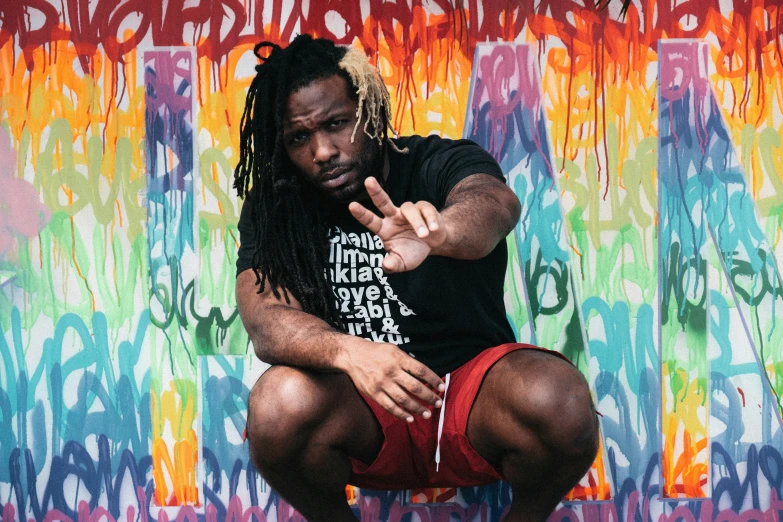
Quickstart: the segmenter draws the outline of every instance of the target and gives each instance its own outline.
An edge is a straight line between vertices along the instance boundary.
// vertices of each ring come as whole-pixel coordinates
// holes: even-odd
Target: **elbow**
[[[269,345],[262,340],[259,336],[252,336],[251,334],[250,341],[253,346],[254,352],[257,358],[263,362],[272,365],[279,364],[279,360],[275,355],[273,350],[270,349]]]
[[[509,189],[506,193],[506,198],[501,203],[501,208],[505,209],[503,217],[501,221],[501,225],[498,229],[500,233],[496,241],[489,245],[485,252],[482,252],[478,258],[488,255],[497,247],[500,242],[505,241],[506,237],[512,232],[519,221],[521,214],[521,205],[515,193]]]
[[[506,206],[508,219],[507,220],[507,226],[506,235],[512,231],[518,222],[521,216],[521,205],[519,200],[515,193],[509,188]]]
[[[253,350],[256,354],[256,358],[260,361],[271,365],[280,364],[279,358],[275,356],[274,352],[265,347],[261,344],[257,344],[254,340],[253,342]]]
[[[499,202],[499,208],[504,209],[499,214],[497,230],[497,235],[493,241],[491,240],[483,245],[483,248],[479,248],[474,251],[471,259],[477,260],[489,255],[501,242],[505,241],[507,236],[513,231],[521,216],[521,206],[519,200],[514,192],[509,189],[506,193],[505,198]]]
[[[488,255],[492,250],[512,232],[519,221],[522,209],[519,199],[511,189],[507,189],[504,194],[504,198],[499,203],[499,208],[503,208],[502,216],[499,220],[500,225],[498,226],[499,236],[484,255]]]

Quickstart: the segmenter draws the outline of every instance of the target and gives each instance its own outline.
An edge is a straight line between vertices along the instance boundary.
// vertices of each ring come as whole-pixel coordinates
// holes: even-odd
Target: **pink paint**
[[[548,518],[546,522],[560,522],[566,520],[574,521],[575,520],[580,520],[576,513],[573,509],[567,506],[562,506],[554,511]]]
[[[489,51],[478,59],[478,74],[482,81],[477,87],[473,95],[471,111],[476,119],[480,108],[488,102],[489,108],[487,116],[491,123],[489,150],[496,158],[506,134],[507,119],[518,106],[529,113],[531,121],[535,122],[541,106],[541,93],[539,89],[539,76],[530,47],[526,45],[493,45]],[[500,143],[496,142],[496,132],[500,130]]]
[[[506,132],[507,117],[518,103],[521,92],[517,91],[512,97],[510,91],[510,82],[516,75],[516,62],[513,50],[510,46],[499,45],[493,46],[490,53],[481,57],[478,66],[480,70],[478,75],[482,80],[474,93],[472,108],[474,119],[478,116],[480,107],[488,101],[490,107],[487,115],[491,123],[489,150],[497,159],[500,145],[495,138],[498,129],[501,134],[500,144],[503,142]]]
[[[13,505],[9,502],[4,505],[3,510],[2,517],[3,515],[3,521],[11,521],[15,520],[15,509]]]
[[[55,509],[48,512],[44,518],[44,522],[73,522],[72,519],[60,511]]]
[[[245,511],[244,512],[242,518],[242,522],[267,522],[266,514],[260,506],[252,506]]]
[[[198,522],[198,517],[196,512],[193,506],[189,505],[182,507],[179,511],[175,522]]]
[[[399,501],[394,501],[390,509],[388,522],[399,522],[403,516],[409,513],[415,513],[421,522],[430,522],[431,520],[429,511],[426,507],[409,505],[405,506],[402,506]]]
[[[454,516],[459,517],[455,519],[458,520],[465,521],[469,520],[466,516],[465,508],[458,504],[451,504],[453,505],[433,506],[432,510],[433,514],[433,522],[450,522]]]
[[[707,44],[700,42],[691,42],[675,41],[673,42],[661,42],[659,49],[660,92],[661,97],[669,101],[670,132],[675,139],[675,147],[679,146],[679,138],[674,127],[674,116],[672,103],[684,97],[686,92],[691,92],[691,108],[690,120],[694,127],[702,155],[706,153],[709,137],[706,132],[706,122],[712,109],[712,92],[708,76],[708,66],[709,60]]]
[[[192,109],[192,100],[193,86],[191,85],[187,94],[177,94],[182,79],[190,79],[192,54],[188,51],[179,51],[172,53],[168,51],[145,51],[144,55],[145,67],[151,67],[155,74],[149,72],[145,73],[145,83],[154,86],[154,97],[147,96],[147,110],[151,112],[157,112],[160,108],[164,107],[175,114],[189,114]]]
[[[224,519],[218,520],[217,510],[213,504],[208,504],[205,509],[205,518],[207,522],[267,522],[267,518],[266,514],[260,506],[250,506],[246,511],[243,507],[241,498],[238,496],[233,496],[229,502],[228,510]]]
[[[148,512],[146,508],[147,504],[147,500],[146,493],[142,486],[137,486],[137,495],[138,503],[140,507],[140,518],[141,522],[148,522]]]
[[[91,522],[116,522],[107,509],[103,507],[98,506],[92,513],[89,513],[89,505],[85,500],[80,502],[79,510],[80,522],[81,520],[82,505],[84,508],[85,512],[89,514],[88,521]]]
[[[639,501],[640,494],[638,491],[634,491],[629,494],[627,504],[628,507],[626,513],[626,522],[634,522],[634,515],[636,511]],[[647,521],[649,512],[644,510],[650,509],[646,498],[645,502],[642,516],[646,518],[643,519]],[[619,516],[615,518],[619,521]],[[611,504],[614,506],[614,503]]]
[[[708,59],[706,43],[698,42],[667,41],[660,44],[660,95],[670,101],[679,100],[689,88],[693,88],[699,97],[704,98],[710,93],[710,87],[707,69]]]
[[[17,156],[11,145],[10,137],[5,129],[0,129],[0,165],[4,166],[0,170],[0,216],[0,258],[5,257],[19,237],[30,238],[35,237],[45,226],[51,218],[51,212],[41,201],[38,193],[32,184],[15,176]]]
[[[621,522],[620,514],[618,514],[616,505],[612,502],[602,502],[598,503],[581,503],[581,516],[579,516],[575,510],[567,506],[562,506],[550,515],[547,522],[560,522],[580,520],[586,521],[607,522]],[[625,517],[625,522],[634,522],[640,495],[637,490],[629,494],[627,504],[624,509]],[[650,519],[649,512],[649,499],[645,498],[641,512],[642,521]]]
[[[251,506],[245,511],[241,498],[236,494],[229,502],[225,520],[236,522],[267,522],[267,517],[263,510],[260,506]],[[212,505],[213,518],[207,517],[208,522],[218,522],[216,511]],[[253,517],[255,514],[255,520]]]
[[[390,504],[388,519],[380,519],[381,499],[358,497],[361,522],[399,522],[409,513],[416,514],[421,522],[479,521],[489,522],[489,506],[485,503],[466,506],[460,504],[446,505],[402,505],[397,499]],[[668,514],[663,513],[654,521],[659,522],[749,522],[753,521],[780,522],[778,513],[783,511],[783,500],[779,499],[776,490],[771,490],[769,500],[769,507],[763,510],[746,509],[739,513],[731,509],[722,510],[713,518],[714,503],[709,498],[701,502],[700,515],[698,520],[685,502]],[[622,522],[614,502],[576,504],[582,509],[575,509],[572,505],[562,506],[550,515],[547,522],[572,522],[578,520],[593,522]],[[225,518],[218,521],[217,509],[211,504],[207,504],[204,510],[206,522],[266,522],[270,520],[260,506],[244,507],[242,498],[236,494],[229,501]],[[87,501],[81,501],[78,508],[78,522],[116,522],[106,508],[98,507],[92,512]],[[276,509],[278,522],[305,522],[304,518],[281,498]],[[639,505],[641,494],[633,491],[622,509],[626,522],[634,522]],[[179,509],[175,521],[180,522],[196,522],[201,511],[193,506],[184,506]],[[45,515],[43,522],[74,522],[71,518],[54,508]],[[143,507],[139,514],[139,521],[147,522],[149,518],[146,508],[146,496],[142,488],[137,487],[138,504]],[[14,521],[16,513],[15,507],[10,503],[3,505],[2,520]],[[641,520],[650,520],[650,498],[645,496],[641,506]],[[124,520],[136,520],[136,509],[132,506],[128,506]],[[157,522],[170,522],[168,511],[161,509],[158,514]],[[501,516],[501,520],[507,515],[510,506],[506,505]]]
[[[280,522],[307,522],[301,514],[300,514],[291,506],[281,498],[277,505],[277,520]]]
[[[376,497],[368,498],[358,497],[357,499],[360,510],[360,520],[363,522],[378,522],[380,515],[380,499]]]

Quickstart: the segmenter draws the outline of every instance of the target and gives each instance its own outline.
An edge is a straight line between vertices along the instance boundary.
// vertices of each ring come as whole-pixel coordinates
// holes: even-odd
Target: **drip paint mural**
[[[239,203],[230,184],[238,152],[238,124],[255,64],[251,46],[263,38],[283,43],[304,31],[363,49],[378,66],[392,94],[395,125],[401,132],[473,138],[497,158],[523,205],[523,217],[511,237],[505,302],[519,339],[563,351],[587,375],[601,416],[602,449],[591,470],[552,516],[551,521],[691,521],[778,520],[783,509],[783,438],[780,427],[783,387],[783,244],[783,8],[771,0],[635,0],[623,19],[616,4],[604,9],[578,1],[462,2],[303,2],[298,0],[182,2],[20,0],[0,3],[0,521],[285,521],[302,519],[255,473],[242,440],[248,391],[266,366],[252,357],[233,299]],[[500,521],[511,499],[509,486],[499,483],[479,488],[405,491],[346,491],[361,521]]]

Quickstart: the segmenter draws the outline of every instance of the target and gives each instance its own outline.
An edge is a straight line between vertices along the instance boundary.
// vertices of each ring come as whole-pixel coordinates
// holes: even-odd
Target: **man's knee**
[[[551,354],[540,353],[515,355],[517,351],[509,355],[511,365],[528,366],[523,378],[509,381],[509,407],[513,409],[514,415],[521,423],[534,432],[541,443],[555,454],[572,461],[576,459],[592,462],[597,451],[598,443],[598,423],[588,384],[578,369],[569,363]]]
[[[326,419],[329,413],[331,399],[319,376],[295,368],[283,366],[274,366],[265,372],[251,391],[248,403],[248,412],[247,435],[252,459],[256,465],[281,463],[296,455],[307,443],[312,434]]]

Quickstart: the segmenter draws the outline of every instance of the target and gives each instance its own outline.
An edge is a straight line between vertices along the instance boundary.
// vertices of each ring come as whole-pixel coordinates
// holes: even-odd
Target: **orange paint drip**
[[[569,501],[592,501],[607,500],[611,499],[611,490],[609,482],[606,479],[606,472],[604,462],[604,450],[602,440],[599,438],[599,449],[596,458],[584,478],[566,495],[565,499]]]
[[[437,488],[423,488],[413,489],[411,492],[411,503],[415,504],[438,503],[446,502],[454,500],[458,492],[457,488],[439,487]]]
[[[217,185],[219,182],[217,166],[213,164],[211,167],[212,177],[213,182]],[[217,205],[218,203],[218,210],[220,214],[224,214],[223,207],[223,206],[219,200],[218,199]]]
[[[121,229],[123,226],[123,220],[122,213],[119,200],[117,199],[115,202],[117,210],[118,220],[119,218],[119,225]]]
[[[76,258],[76,235],[74,225],[74,219],[72,215],[69,219],[70,225],[72,243],[71,253],[72,261],[79,277],[82,279],[89,294],[90,294],[92,311],[95,312],[96,308],[95,295],[91,289],[88,281],[82,272],[82,271]]]
[[[350,485],[347,485],[345,489],[346,498],[349,505],[356,505],[357,501],[357,496],[358,488]]]
[[[150,395],[151,417],[153,421],[153,474],[155,481],[155,501],[162,506],[173,506],[187,504],[199,505],[197,471],[199,443],[194,429],[196,410],[196,388],[193,382],[179,379],[169,382],[169,389],[158,396],[154,386]],[[167,425],[171,429],[168,434],[165,429]]]
[[[188,439],[174,443],[173,450],[174,459],[171,458],[171,453],[165,441],[161,439],[153,440],[152,446],[153,476],[155,487],[155,500],[158,506],[176,506],[186,504],[199,506],[199,502],[196,471],[196,466],[198,458],[198,443],[194,431]]]
[[[708,439],[703,437],[694,442],[692,434],[683,429],[680,436],[682,450],[674,462],[675,446],[678,436],[665,436],[662,462],[663,466],[663,488],[664,496],[670,498],[702,498],[706,496],[705,488],[708,482],[708,466],[704,463],[697,462],[697,456],[707,448]],[[677,432],[677,419],[672,417],[669,421],[668,430],[664,433],[673,434]]]

